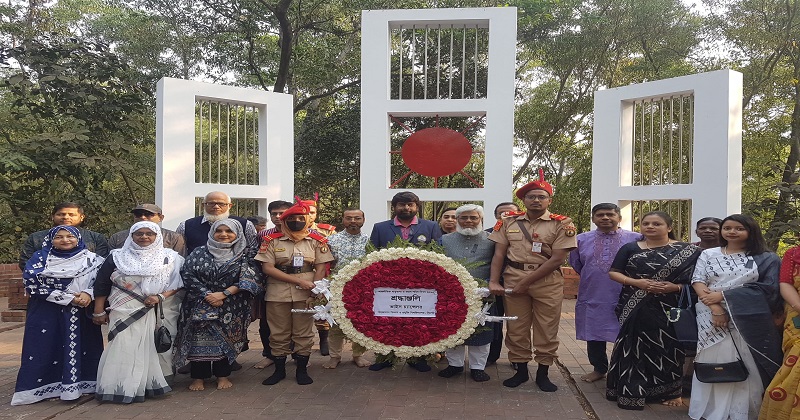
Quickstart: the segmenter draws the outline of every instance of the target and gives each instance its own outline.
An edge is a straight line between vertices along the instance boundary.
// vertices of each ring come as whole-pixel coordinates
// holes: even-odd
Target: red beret
[[[551,184],[545,181],[532,181],[519,188],[516,192],[516,196],[523,201],[525,194],[529,191],[538,189],[546,191],[551,197],[553,194],[553,188]]]
[[[305,202],[301,201],[283,212],[283,213],[279,218],[280,220],[284,220],[290,216],[295,215],[303,215],[305,216],[309,214],[310,210],[309,206]]]
[[[317,203],[319,199],[319,195],[320,194],[316,193],[314,195],[314,199],[312,200],[302,200],[299,196],[295,196],[296,202],[301,202],[310,207],[317,207]]]

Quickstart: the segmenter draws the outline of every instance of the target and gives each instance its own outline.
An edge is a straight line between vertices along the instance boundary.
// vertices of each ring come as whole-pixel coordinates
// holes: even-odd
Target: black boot
[[[296,355],[295,359],[297,364],[296,376],[296,380],[299,385],[308,385],[313,383],[312,379],[307,372],[307,368],[309,360],[309,356]]]
[[[507,387],[517,387],[523,383],[529,381],[529,374],[528,370],[527,363],[515,363],[516,372],[515,375],[510,378],[503,381],[503,385]]]
[[[548,375],[549,366],[547,365],[539,364],[537,371],[536,376],[535,382],[540,389],[545,392],[554,392],[559,388],[549,380]]]
[[[285,365],[287,360],[286,356],[281,356],[279,357],[275,357],[274,360],[275,370],[273,374],[262,382],[263,385],[272,385],[276,384],[282,380],[285,379],[286,375]]]
[[[324,356],[329,356],[329,347],[328,342],[329,330],[318,330],[319,340],[320,354]]]

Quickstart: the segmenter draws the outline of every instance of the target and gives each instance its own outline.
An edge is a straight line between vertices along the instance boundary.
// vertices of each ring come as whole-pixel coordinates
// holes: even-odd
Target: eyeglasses
[[[544,195],[526,195],[523,197],[527,200],[533,200],[544,201],[550,198],[550,196]]]
[[[209,207],[218,207],[222,208],[223,207],[230,206],[231,204],[232,203],[214,202],[205,202],[203,204]]]
[[[131,235],[134,237],[155,237],[158,235],[154,232],[135,232]]]
[[[464,221],[470,220],[471,221],[477,221],[481,219],[480,216],[459,216],[458,219]]]

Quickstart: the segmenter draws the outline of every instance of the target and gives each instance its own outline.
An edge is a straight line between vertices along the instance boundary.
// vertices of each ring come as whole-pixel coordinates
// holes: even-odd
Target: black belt
[[[506,259],[506,264],[511,267],[516,269],[530,271],[536,270],[541,264],[538,264],[522,263]]]
[[[300,267],[290,266],[275,266],[276,268],[285,273],[290,274],[298,274],[313,271],[310,266],[310,265],[306,264]]]

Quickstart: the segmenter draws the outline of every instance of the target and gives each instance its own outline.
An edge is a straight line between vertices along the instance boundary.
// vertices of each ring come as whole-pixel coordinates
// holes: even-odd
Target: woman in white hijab
[[[171,390],[166,380],[154,342],[154,332],[160,322],[167,326],[174,336],[177,322],[177,311],[171,307],[180,299],[172,297],[184,286],[179,273],[184,259],[176,252],[163,246],[163,236],[158,225],[149,221],[142,221],[134,224],[130,229],[130,234],[122,248],[114,251],[101,268],[95,286],[95,307],[93,316],[96,323],[109,323],[109,343],[101,358],[98,375],[96,396],[98,400],[125,403],[144,401],[146,396],[161,395]],[[159,306],[172,308],[164,312],[165,318],[161,320]],[[111,313],[107,316],[104,308],[107,299]]]

